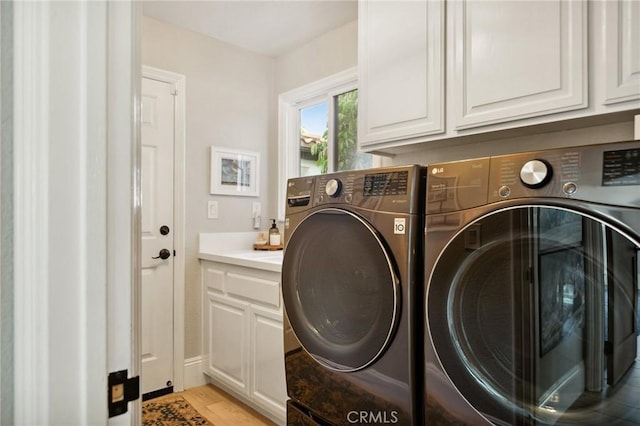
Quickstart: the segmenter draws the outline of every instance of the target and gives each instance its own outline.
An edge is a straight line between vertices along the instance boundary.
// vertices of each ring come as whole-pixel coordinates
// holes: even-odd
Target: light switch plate
[[[218,203],[219,202],[210,200],[209,202],[208,200],[208,219],[218,219]]]

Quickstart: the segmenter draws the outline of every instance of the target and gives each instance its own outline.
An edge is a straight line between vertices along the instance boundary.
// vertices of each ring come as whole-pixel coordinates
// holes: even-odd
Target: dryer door
[[[427,318],[431,342],[444,371],[453,385],[476,410],[495,423],[516,424],[614,424],[617,417],[640,425],[640,402],[637,385],[640,381],[640,370],[637,366],[639,328],[638,244],[611,226],[580,213],[562,208],[521,206],[489,214],[477,220],[455,235],[438,258],[429,280],[427,298]],[[439,230],[427,227],[427,238]]]
[[[317,361],[328,368],[339,371],[356,371],[372,363],[384,352],[394,333],[400,310],[399,283],[391,257],[374,228],[362,218],[345,210],[330,208],[314,212],[303,220],[296,228],[288,241],[283,260],[282,281],[284,305],[293,331],[305,350]]]

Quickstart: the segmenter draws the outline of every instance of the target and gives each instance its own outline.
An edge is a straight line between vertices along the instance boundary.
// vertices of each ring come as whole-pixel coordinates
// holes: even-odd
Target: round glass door
[[[472,223],[450,241],[436,263],[428,283],[427,310],[428,329],[440,362],[453,384],[476,409],[488,417],[510,424],[608,424],[624,419],[640,425],[640,363],[638,352],[640,321],[639,313],[638,244],[617,230],[599,221],[572,211],[549,207],[518,207],[492,213]]]
[[[392,337],[399,312],[399,284],[389,255],[375,230],[365,221],[352,213],[338,209],[324,209],[309,215],[298,225],[289,239],[284,257],[282,275],[283,298],[289,321],[296,336],[307,352],[319,362],[329,368],[341,371],[353,371],[363,368],[373,362],[383,353]]]

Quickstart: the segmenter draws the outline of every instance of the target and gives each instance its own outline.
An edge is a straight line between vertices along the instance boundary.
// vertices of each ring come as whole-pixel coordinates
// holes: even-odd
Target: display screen
[[[409,171],[399,171],[401,172],[379,173],[365,175],[364,182],[364,196],[374,196],[397,195],[407,195]]]
[[[603,155],[603,175],[602,186],[640,185],[640,149],[636,149],[605,151]]]

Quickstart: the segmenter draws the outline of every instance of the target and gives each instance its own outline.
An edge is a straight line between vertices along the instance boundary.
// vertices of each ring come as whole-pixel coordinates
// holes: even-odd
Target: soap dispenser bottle
[[[277,227],[275,219],[272,219],[272,224],[270,229],[269,230],[269,245],[274,246],[279,246],[281,243],[281,238],[279,230]]]

